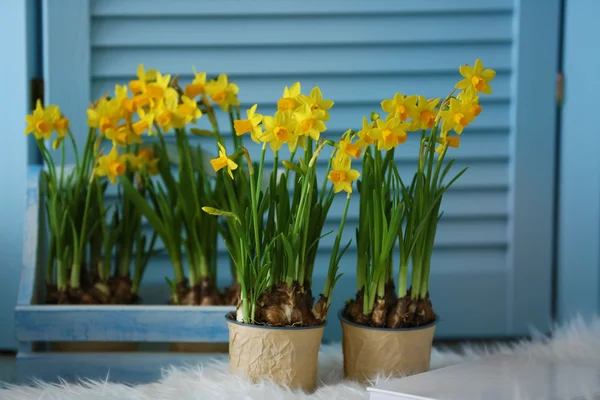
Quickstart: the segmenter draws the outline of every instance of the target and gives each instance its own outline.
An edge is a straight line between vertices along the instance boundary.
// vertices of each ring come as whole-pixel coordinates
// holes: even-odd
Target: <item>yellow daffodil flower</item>
[[[464,79],[459,82],[454,86],[458,89],[465,90],[470,86],[474,88],[476,92],[481,92],[485,94],[492,94],[492,89],[489,84],[494,78],[497,72],[492,69],[485,69],[480,59],[476,59],[474,67],[468,65],[460,66],[459,70]]]
[[[351,159],[344,153],[338,151],[332,161],[332,169],[327,177],[334,184],[334,192],[338,193],[343,190],[348,193],[352,193],[352,182],[356,180],[360,177],[360,173],[356,170],[351,169]]]
[[[185,87],[185,95],[191,98],[193,98],[197,96],[205,91],[206,79],[206,72],[197,73],[194,67],[194,78],[191,84],[190,84]]]
[[[356,159],[358,159],[360,156],[362,152],[362,148],[361,146],[356,144],[352,144],[350,139],[344,138],[339,141],[339,147],[342,152]]]
[[[97,166],[95,168],[95,175],[100,176],[105,176],[109,179],[112,184],[116,184],[116,178],[126,172],[127,155],[119,155],[117,149],[114,145],[110,152],[105,156],[99,157]]]
[[[177,108],[173,114],[173,126],[176,128],[182,128],[186,125],[190,123],[195,123],[197,119],[201,118],[202,114],[200,110],[197,106],[197,102],[186,96],[181,96],[181,103],[177,104]]]
[[[132,101],[133,103],[133,109],[136,110],[140,109],[150,104],[152,102],[151,101],[150,97],[146,94],[140,94],[138,95],[133,97]]]
[[[433,127],[438,110],[436,108],[440,101],[440,99],[438,98],[432,100],[428,100],[423,96],[418,96],[418,102],[416,106],[412,111],[411,115],[412,119],[411,124],[409,130],[415,131],[416,130],[425,130],[430,129]]]
[[[447,132],[452,129],[458,134],[461,134],[464,128],[470,124],[475,118],[473,114],[471,114],[471,104],[462,104],[457,98],[451,98],[447,109],[441,112],[441,116],[443,121],[442,130],[443,132]]]
[[[295,134],[296,122],[292,116],[292,112],[285,112],[277,111],[274,117],[268,116],[263,116],[263,125],[265,130],[259,138],[263,142],[268,142],[273,151],[278,151],[284,143],[287,143],[292,151],[295,150],[298,143],[298,138]]]
[[[232,171],[237,169],[238,165],[230,158],[226,155],[226,150],[221,143],[218,143],[219,149],[219,157],[214,159],[210,160],[210,162],[213,168],[217,172],[223,168],[227,167],[227,172],[233,180],[233,175]]]
[[[32,132],[37,140],[44,139],[50,139],[55,123],[61,112],[57,112],[58,107],[54,106],[49,106],[45,110],[38,98],[35,109],[31,114],[26,116],[27,125],[25,129],[25,135],[31,134]]]
[[[259,137],[262,133],[262,129],[259,124],[262,122],[263,116],[255,113],[258,106],[256,103],[250,109],[246,110],[247,119],[243,120],[234,120],[234,127],[235,133],[238,137],[246,133],[250,132],[252,140],[256,143],[259,143]]]
[[[111,140],[116,145],[123,147],[135,143],[141,143],[141,137],[132,131],[127,124],[122,124],[114,128],[111,128],[106,131],[104,135],[107,139]]]
[[[151,136],[153,132],[153,126],[152,126],[154,118],[154,113],[146,113],[143,109],[139,109],[138,112],[139,120],[131,125],[132,130],[136,135],[141,136],[144,132],[148,131],[148,135]]]
[[[110,100],[103,98],[93,107],[87,110],[88,125],[93,128],[98,128],[103,135],[108,129],[116,129],[116,126],[121,119],[121,112],[118,99],[114,98]]]
[[[362,129],[356,133],[359,139],[356,143],[357,146],[366,147],[366,146],[375,144],[376,140],[371,137],[370,133],[373,127],[369,123],[366,117],[363,117],[362,125]]]
[[[220,74],[217,80],[212,80],[205,85],[205,89],[212,101],[220,106],[221,110],[228,111],[230,106],[239,106],[239,100],[237,96],[239,90],[237,85],[228,81],[228,77],[224,74]]]
[[[173,127],[173,123],[178,106],[178,102],[179,100],[177,91],[174,88],[168,87],[165,92],[165,96],[162,102],[161,102],[153,109],[153,113],[155,117],[154,121],[162,128],[163,132],[169,132]]]
[[[278,111],[285,112],[293,111],[297,107],[298,103],[298,97],[301,91],[301,86],[299,82],[296,82],[288,89],[287,85],[284,89],[283,96],[277,103]]]
[[[128,97],[128,90],[127,86],[121,85],[115,85],[115,97],[118,104],[125,118],[129,118],[134,111],[136,110],[135,103],[133,99]]]
[[[386,121],[379,119],[376,122],[376,126],[370,131],[369,135],[377,141],[377,147],[379,150],[384,149],[387,151],[398,146],[399,144],[404,143],[407,139],[407,135],[406,131],[410,125],[408,122],[401,122],[399,117],[395,117]]]
[[[326,127],[323,121],[326,112],[319,109],[312,110],[308,104],[305,104],[297,109],[293,114],[293,118],[297,121],[295,132],[295,136],[309,136],[315,140],[319,139],[321,132],[325,132]]]
[[[65,117],[61,117],[55,121],[53,125],[53,126],[59,137],[60,138],[64,138],[67,134],[68,128],[69,130],[70,120]]]
[[[394,97],[395,98],[383,100],[381,104],[383,111],[389,113],[387,119],[390,119],[397,116],[400,118],[401,122],[406,122],[412,113],[413,113],[417,106],[417,96],[413,95],[409,96],[406,96],[400,93],[396,93]]]
[[[154,81],[156,78],[157,70],[154,69],[146,71],[144,69],[144,65],[139,63],[137,71],[137,80],[133,80],[129,82],[129,87],[131,91],[134,95],[142,93],[146,90],[146,83]]]
[[[474,88],[471,86],[464,91],[458,94],[458,98],[462,105],[468,105],[470,114],[476,117],[481,113],[482,108],[479,104],[479,98],[476,93]]]
[[[157,164],[160,159],[153,157],[153,153],[150,149],[144,148],[139,150],[134,162],[135,162],[137,171],[141,172],[146,171],[149,175],[153,176],[159,173]]]
[[[437,139],[438,145],[435,150],[441,156],[446,149],[448,147],[458,148],[460,143],[460,137],[458,136],[449,136],[443,135],[441,138]]]
[[[159,72],[157,72],[155,81],[147,84],[145,94],[147,94],[151,100],[161,99],[165,96],[165,91],[169,85],[171,76],[170,74],[163,75]]]
[[[298,94],[297,99],[298,102],[303,105],[308,105],[312,111],[320,110],[324,112],[324,117],[321,119],[324,121],[328,121],[330,117],[328,110],[335,104],[332,100],[326,100],[322,99],[322,94],[320,88],[317,86],[313,88],[308,96],[302,94]],[[298,86],[298,93],[300,90],[300,86]]]

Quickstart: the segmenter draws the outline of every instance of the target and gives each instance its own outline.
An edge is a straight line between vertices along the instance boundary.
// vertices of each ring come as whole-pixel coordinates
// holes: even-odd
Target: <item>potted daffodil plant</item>
[[[229,156],[224,150],[211,163],[220,176],[228,195],[219,207],[205,206],[204,211],[227,221],[229,233],[225,238],[241,287],[237,311],[226,316],[230,332],[230,370],[256,380],[267,378],[286,386],[311,391],[316,386],[317,356],[335,284],[339,278],[338,265],[349,244],[342,245],[342,233],[351,197],[352,184],[359,176],[358,171],[351,169],[351,158],[339,149],[339,144],[322,138],[333,102],[323,99],[319,87],[313,88],[309,95],[302,95],[299,82],[284,90],[274,115],[259,115],[255,104],[247,113],[248,118],[234,121],[237,135],[250,134],[261,148],[257,163],[245,147],[240,147]],[[346,192],[346,202],[327,269],[325,285],[317,300],[313,294],[312,285],[315,269],[324,267],[315,262],[324,223],[336,193]],[[282,162],[286,172],[266,172],[266,163],[276,166],[280,163],[279,153],[284,146],[290,155]],[[327,172],[323,177],[317,172],[320,159],[325,153],[329,153]],[[236,194],[234,183],[244,187],[243,198]],[[261,184],[266,173],[268,185]]]
[[[437,318],[432,305],[429,289],[431,262],[437,227],[442,214],[443,195],[466,170],[450,175],[454,160],[447,160],[448,148],[457,148],[463,130],[473,122],[480,113],[479,95],[491,93],[490,81],[495,77],[495,71],[485,68],[479,59],[474,66],[461,66],[460,71],[463,78],[450,95],[443,99],[429,99],[423,96],[397,94],[381,103],[383,115],[372,113],[369,119],[363,117],[362,130],[348,132],[347,141],[363,147],[361,180],[357,183],[360,194],[359,221],[356,237],[358,253],[356,269],[357,293],[354,299],[349,300],[340,315],[343,332],[344,370],[347,378],[364,381],[380,373],[388,375],[405,375],[428,370],[432,341]],[[414,176],[402,177],[394,163],[395,153],[399,152],[409,135],[418,135],[417,164]],[[399,258],[394,261],[393,254],[399,252]],[[394,274],[394,265],[399,266]]]

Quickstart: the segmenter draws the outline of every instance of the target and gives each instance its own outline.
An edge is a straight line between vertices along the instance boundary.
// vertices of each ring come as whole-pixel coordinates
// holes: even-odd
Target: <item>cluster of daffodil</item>
[[[261,322],[282,325],[306,324],[308,319],[324,320],[330,304],[333,288],[339,276],[337,272],[340,259],[348,246],[340,250],[341,235],[345,221],[352,190],[351,183],[359,177],[358,172],[351,169],[351,159],[335,142],[321,140],[333,101],[323,99],[320,89],[316,87],[307,95],[301,93],[300,82],[284,89],[283,96],[277,103],[277,110],[273,116],[257,114],[257,104],[247,110],[245,119],[234,120],[235,136],[249,134],[254,142],[262,144],[260,162],[253,163],[247,150],[242,147],[247,173],[234,176],[232,172],[240,170],[239,151],[229,157],[223,147],[211,163],[215,171],[221,171],[223,181],[230,196],[218,208],[204,207],[206,213],[227,217],[231,234],[225,240],[241,283],[241,298],[236,318],[247,323]],[[271,310],[281,305],[268,302],[269,294],[282,291],[295,299],[311,298],[311,287],[315,260],[323,226],[335,194],[341,191],[348,192],[344,213],[331,256],[325,288],[318,303],[311,309],[311,315],[281,312],[274,319]],[[273,152],[273,164],[277,168],[280,150],[284,145],[290,150],[290,158],[282,162],[286,169],[280,176],[275,169],[271,174],[266,188],[262,184],[268,146]],[[319,155],[327,144],[335,147],[329,160],[328,175],[333,185],[328,186],[325,178],[320,186],[316,174]],[[232,194],[236,183],[247,187],[245,199]],[[239,202],[249,205],[244,208]]]
[[[215,110],[215,105],[229,114],[231,122],[238,111],[237,85],[229,82],[227,75],[221,74],[217,79],[207,80],[206,73],[194,73],[194,80],[183,89],[176,80],[155,70],[145,71],[141,65],[138,70],[137,79],[130,82],[129,87],[133,94],[132,98],[123,97],[120,101],[121,108],[130,107],[131,111],[136,111],[139,119],[131,124],[134,139],[147,132],[149,136],[157,136],[153,148],[159,158],[157,169],[161,180],[152,180],[145,176],[145,186],[148,192],[147,199],[135,189],[133,183],[126,177],[122,180],[123,188],[137,208],[148,220],[163,243],[173,266],[175,278],[173,282],[167,279],[172,289],[172,301],[176,304],[221,304],[221,297],[216,290],[216,272],[218,223],[201,211],[200,205],[211,204],[221,197],[222,186],[213,183],[203,167],[204,154],[200,147],[191,145],[188,131],[196,135],[214,137],[221,148],[223,143]],[[185,129],[190,125],[196,123],[203,115],[207,115],[213,130],[193,128]],[[188,276],[184,274],[184,253],[187,266]],[[176,171],[171,168],[173,163],[178,167]]]
[[[361,303],[363,316],[371,325],[382,326],[385,322],[385,310],[393,305],[388,304],[390,297],[401,299],[410,294],[411,300],[420,300],[428,297],[430,264],[443,193],[467,170],[463,170],[445,184],[445,180],[455,160],[444,163],[448,147],[458,147],[460,134],[480,114],[479,95],[491,93],[490,82],[496,74],[492,69],[485,69],[478,58],[474,67],[462,66],[460,72],[463,78],[456,86],[456,90],[442,101],[438,98],[430,99],[423,96],[396,94],[393,98],[384,100],[381,104],[385,117],[373,112],[370,119],[363,118],[362,129],[356,132],[348,131],[340,144],[347,154],[357,158],[362,155],[362,178],[359,183],[360,201],[359,226],[357,232],[358,259],[357,264],[357,300]],[[409,185],[405,184],[394,162],[394,154],[397,147],[406,141],[410,133],[420,136],[417,169]],[[392,255],[398,249],[400,254],[399,273],[397,296],[393,296],[394,290]],[[408,289],[408,271],[412,260],[412,286]]]

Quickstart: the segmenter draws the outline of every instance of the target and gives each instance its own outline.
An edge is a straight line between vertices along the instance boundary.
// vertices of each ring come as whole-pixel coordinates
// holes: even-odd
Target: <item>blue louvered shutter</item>
[[[550,320],[553,167],[554,157],[553,90],[558,38],[558,0],[551,0],[538,9],[534,0],[447,1],[347,0],[287,2],[275,1],[141,1],[101,0],[77,2],[46,0],[46,75],[49,85],[48,101],[63,104],[75,127],[84,132],[84,105],[130,79],[139,63],[179,76],[182,82],[191,80],[191,66],[214,75],[225,71],[239,86],[242,109],[259,102],[261,113],[272,114],[283,87],[299,80],[305,91],[318,84],[326,97],[335,100],[326,135],[334,139],[347,129],[360,127],[361,117],[379,109],[380,100],[392,97],[396,91],[422,94],[428,97],[445,96],[459,78],[458,66],[481,58],[487,66],[497,69],[493,95],[482,98],[483,113],[463,134],[461,148],[455,151],[457,169],[469,165],[469,170],[445,196],[432,267],[432,295],[435,308],[444,321],[439,327],[439,337],[501,336],[525,333],[529,325],[544,329]],[[344,274],[337,287],[326,338],[340,339],[335,312],[355,292],[354,271],[356,252],[353,247],[340,265]],[[167,257],[152,262],[144,282],[142,296],[155,302],[165,301],[169,293],[163,278],[172,274]],[[333,238],[323,239],[316,264],[315,292],[322,288]],[[414,172],[416,138],[412,136],[396,155],[401,171]],[[333,207],[325,231],[337,228],[343,201],[342,195]],[[357,219],[358,199],[353,199],[345,237],[352,238]],[[223,249],[221,284],[229,283],[227,255]],[[56,50],[60,39],[75,41],[75,47]],[[544,121],[535,120],[535,115],[545,115]]]

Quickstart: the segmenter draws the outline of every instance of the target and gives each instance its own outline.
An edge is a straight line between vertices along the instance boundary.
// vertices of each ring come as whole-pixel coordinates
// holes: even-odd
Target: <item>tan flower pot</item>
[[[435,328],[439,318],[435,322],[422,327],[401,329],[377,328],[359,325],[349,321],[340,313],[339,317],[341,322],[343,333],[342,344],[344,359],[344,372],[345,378],[365,383],[379,374],[387,376],[405,376],[423,372],[429,369],[432,345]]]
[[[51,350],[58,352],[136,352],[139,348],[139,343],[133,342],[51,342]]]
[[[244,324],[227,318],[229,329],[229,364],[231,373],[245,376],[254,382],[265,380],[271,380],[279,385],[310,392],[315,390],[317,383],[318,353],[325,325],[313,327],[273,327]]]

